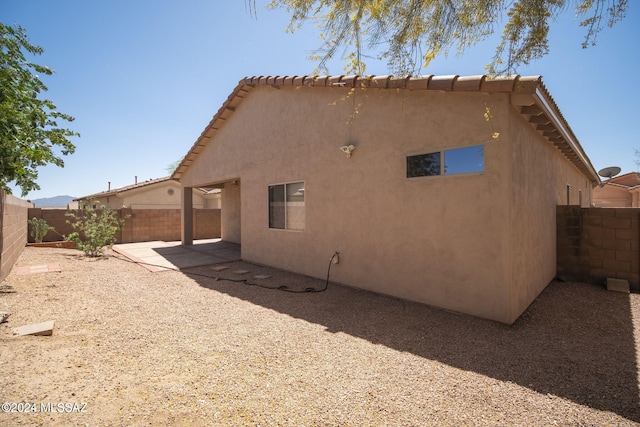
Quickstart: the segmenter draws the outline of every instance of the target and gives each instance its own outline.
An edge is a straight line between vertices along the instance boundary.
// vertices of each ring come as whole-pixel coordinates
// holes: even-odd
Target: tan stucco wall
[[[630,190],[631,196],[631,206],[634,207],[640,207],[640,189],[636,188],[634,188]]]
[[[97,197],[93,199],[99,201],[101,206],[111,209],[119,209],[124,207],[134,209],[180,209],[181,205],[181,187],[179,183],[175,181],[168,181],[141,187],[106,196]],[[194,190],[193,199],[193,207],[197,209],[220,209],[220,195],[209,195],[205,196],[200,192]]]
[[[625,187],[621,187],[613,185],[603,185],[605,186],[594,188],[594,195],[593,199],[595,207],[638,207],[637,200],[637,190],[629,191],[629,189]]]
[[[513,108],[508,108],[508,113],[512,116],[508,140],[511,148],[511,156],[503,166],[510,169],[511,199],[510,207],[511,243],[510,260],[504,264],[511,268],[510,277],[510,302],[507,306],[510,311],[505,313],[506,318],[516,319],[556,275],[556,205],[567,205],[567,185],[571,186],[569,203],[577,206],[581,198],[583,208],[591,204],[592,187],[590,181],[557,150],[551,143],[542,140],[536,131]]]
[[[121,193],[122,204],[128,208],[135,209],[164,209],[179,208],[181,199],[180,193],[181,189],[180,185],[173,181],[169,181],[160,184],[147,186]],[[202,203],[196,202],[198,196],[194,195],[194,208],[202,208]]]
[[[202,196],[197,195],[195,200],[199,200],[201,196],[204,209],[221,209],[221,193],[216,194],[206,194]]]
[[[547,213],[555,215],[556,195],[543,197],[530,187],[522,200],[514,200],[515,186],[529,186],[526,181],[533,172],[512,183],[514,168],[509,166],[515,156],[510,136],[521,123],[509,103],[509,94],[456,93],[367,89],[353,91],[322,88],[273,88],[263,85],[253,90],[181,179],[186,187],[241,178],[241,238],[243,259],[321,278],[325,276],[332,252],[340,251],[340,263],[331,268],[332,281],[508,323],[515,321],[514,313],[552,278],[546,274],[554,268],[555,227]],[[406,155],[483,144],[485,151],[484,173],[409,179],[405,177]],[[268,185],[305,181],[306,224],[303,232],[268,229]],[[537,262],[546,273],[513,283],[515,275],[533,270],[523,267],[527,256],[534,257],[546,250],[552,251]],[[513,223],[521,201],[545,204],[521,217],[536,223],[521,230]],[[530,138],[542,138],[531,131],[517,135],[520,145],[536,143]],[[349,160],[338,147],[351,143],[357,147]],[[530,185],[544,185],[546,195],[555,183],[537,178]],[[534,150],[524,158],[553,157],[552,153],[541,154]],[[527,241],[525,246],[514,243],[521,233]],[[493,119],[487,123],[484,113],[489,106]],[[223,240],[225,217],[225,188],[223,192]],[[535,289],[515,292],[514,285]],[[530,232],[536,226],[545,228],[541,233]],[[491,137],[494,132],[502,133],[497,140]]]
[[[239,180],[232,183],[226,183],[223,189],[222,195],[221,226],[221,238],[225,241],[237,243],[241,243],[241,202],[241,185]]]

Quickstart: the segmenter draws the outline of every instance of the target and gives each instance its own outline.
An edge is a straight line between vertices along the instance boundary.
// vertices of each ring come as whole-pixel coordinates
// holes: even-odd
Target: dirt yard
[[[74,249],[26,248],[13,271],[0,285],[0,310],[12,313],[0,327],[0,426],[154,426],[159,425],[204,426],[254,425],[269,426],[503,426],[631,426],[640,423],[638,352],[640,348],[640,295],[609,292],[595,285],[553,282],[514,325],[508,326],[330,284],[327,291],[318,293],[288,293],[215,278],[244,278],[272,287],[287,285],[289,290],[324,287],[324,282],[238,262],[219,272],[210,267],[152,273],[114,253],[100,259],[87,259]],[[16,336],[11,333],[16,326],[55,320],[53,336]],[[18,275],[19,267],[46,265],[57,271]],[[266,279],[251,279],[260,273],[272,276]],[[233,272],[240,269],[249,270],[244,276]]]

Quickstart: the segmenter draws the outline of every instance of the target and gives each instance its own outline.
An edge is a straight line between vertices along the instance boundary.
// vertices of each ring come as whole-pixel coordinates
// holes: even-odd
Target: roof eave
[[[594,186],[601,183],[600,177],[562,114],[540,79],[536,83],[531,77],[528,82],[521,79],[523,84],[514,90],[511,96],[511,103],[540,134],[551,143],[592,182]]]
[[[254,85],[247,83],[248,78],[243,78],[238,84],[214,116],[170,177],[171,180],[179,181],[186,171],[195,160],[199,154],[213,137],[228,118],[234,113],[236,108]]]
[[[274,87],[287,86],[312,86],[346,88],[368,88],[470,92],[507,93],[511,94],[512,104],[523,114],[542,136],[550,142],[596,186],[602,181],[560,111],[542,83],[542,76],[507,76],[492,78],[483,75],[475,76],[460,76],[456,75],[444,76],[412,76],[396,78],[388,76],[256,76],[242,78],[218,111],[169,179],[179,181],[204,148],[214,137],[218,130],[235,110],[252,88],[259,85],[266,85]]]

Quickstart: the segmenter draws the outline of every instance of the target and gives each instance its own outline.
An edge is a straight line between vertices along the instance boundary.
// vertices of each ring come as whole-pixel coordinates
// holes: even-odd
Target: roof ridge
[[[129,184],[124,186],[111,189],[81,197],[75,199],[73,200],[78,200],[89,199],[95,197],[99,197],[120,192],[142,187],[153,184],[157,183],[171,180],[171,176],[165,176],[167,177],[156,178],[152,178],[132,184]]]
[[[533,87],[541,84],[541,76],[521,76],[516,74],[507,76],[472,75],[466,76],[456,75],[430,75],[409,75],[396,77],[392,75],[329,75],[315,76],[309,75],[297,76],[248,76],[240,80],[239,84],[253,85],[288,86],[296,86],[368,88],[393,89],[461,91],[520,92],[530,92]]]

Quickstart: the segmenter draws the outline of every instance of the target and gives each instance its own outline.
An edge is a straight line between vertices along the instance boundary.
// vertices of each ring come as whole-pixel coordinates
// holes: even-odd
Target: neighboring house
[[[640,207],[640,173],[632,172],[612,178],[602,185],[594,189],[593,194],[593,204],[597,207]]]
[[[179,183],[166,177],[133,183],[134,184],[74,199],[80,205],[89,201],[98,201],[101,206],[113,209],[127,208],[136,209],[181,209],[181,187]],[[193,207],[200,209],[220,209],[220,189],[200,189],[195,190]]]
[[[222,239],[241,243],[242,259],[324,279],[333,253],[339,252],[339,263],[331,268],[331,281],[367,290],[507,323],[513,323],[556,275],[556,206],[564,203],[591,205],[592,190],[601,180],[539,77],[433,76],[401,78],[388,77],[253,77],[242,79],[171,176],[183,185],[183,244],[193,244],[189,211],[196,204],[195,188],[216,186],[222,189]]]

